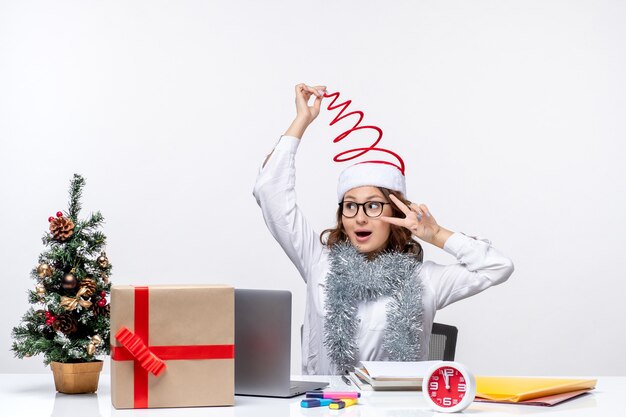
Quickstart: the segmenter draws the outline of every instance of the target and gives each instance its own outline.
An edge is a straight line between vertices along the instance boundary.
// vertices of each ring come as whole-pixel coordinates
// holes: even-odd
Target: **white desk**
[[[307,409],[300,407],[299,403],[303,396],[287,399],[236,396],[235,407],[221,407],[131,410],[117,410],[113,408],[110,399],[110,376],[106,374],[101,375],[98,392],[94,394],[68,395],[56,393],[51,374],[0,374],[0,415],[9,417],[26,416],[76,417],[141,416],[171,416],[270,417],[293,416],[301,417],[330,416],[356,417],[361,416],[419,417],[446,416],[428,409],[421,392],[363,392],[358,405],[341,410],[331,410],[327,407]],[[603,377],[598,379],[597,388],[590,394],[553,407],[545,407],[480,403],[475,402],[461,415],[493,417],[520,415],[607,417],[626,416],[626,411],[620,405],[626,398],[626,377]],[[305,377],[311,380],[330,380],[332,388],[346,390],[346,385],[337,377]]]

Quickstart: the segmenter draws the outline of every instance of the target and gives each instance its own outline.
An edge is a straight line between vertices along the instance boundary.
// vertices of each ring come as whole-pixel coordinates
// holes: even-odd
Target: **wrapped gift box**
[[[136,408],[222,406],[234,404],[234,288],[223,285],[158,285],[146,287],[124,286],[112,286],[111,295],[111,395],[114,408]]]

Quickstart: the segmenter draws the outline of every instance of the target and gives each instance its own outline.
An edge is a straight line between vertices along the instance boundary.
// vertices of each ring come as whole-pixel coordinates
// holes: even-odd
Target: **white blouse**
[[[329,271],[328,248],[320,242],[319,235],[303,216],[296,202],[295,183],[295,156],[300,140],[294,137],[282,136],[265,165],[260,169],[253,193],[262,211],[267,227],[299,271],[307,286],[307,295],[303,331],[302,354],[302,370],[304,374],[335,374],[336,370],[328,357],[324,344],[325,288],[326,277]],[[422,299],[423,303],[423,349],[419,360],[427,360],[430,334],[435,312],[452,303],[478,293],[493,285],[505,282],[514,270],[513,262],[493,248],[488,240],[469,237],[460,233],[454,233],[445,243],[444,250],[457,258],[458,263],[444,266],[427,260],[417,274],[423,285]],[[360,324],[356,340],[359,350],[358,360],[388,360],[387,354],[382,347],[387,314],[386,306],[390,297],[382,297],[374,301],[360,302],[358,313]]]

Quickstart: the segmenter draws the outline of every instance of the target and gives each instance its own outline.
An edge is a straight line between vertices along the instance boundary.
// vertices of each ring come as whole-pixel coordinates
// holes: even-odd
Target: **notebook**
[[[530,400],[583,390],[589,390],[595,388],[597,380],[593,379],[546,378],[532,377],[506,377],[484,376],[477,376],[476,381],[477,387],[475,396],[497,402],[518,403]]]
[[[386,390],[417,390],[421,389],[423,377],[430,368],[441,361],[398,362],[390,361],[361,361],[362,367],[356,368],[350,375],[352,379],[357,379],[356,383],[361,389]]]
[[[323,388],[329,384],[325,382],[290,381],[291,325],[291,291],[242,289],[235,289],[235,395],[244,395],[280,397],[292,397],[308,391]]]
[[[537,406],[543,406],[550,407],[561,403],[584,395],[591,391],[591,389],[583,389],[574,391],[526,400],[513,403],[515,404]],[[511,401],[499,401],[476,397],[475,401],[479,402],[494,403],[511,404]]]

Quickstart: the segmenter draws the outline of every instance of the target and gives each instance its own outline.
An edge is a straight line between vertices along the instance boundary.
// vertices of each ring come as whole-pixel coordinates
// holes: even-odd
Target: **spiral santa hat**
[[[403,159],[395,152],[377,146],[381,140],[383,135],[382,129],[377,126],[370,125],[366,126],[359,126],[364,116],[363,112],[358,110],[342,115],[350,104],[351,100],[335,105],[340,93],[336,92],[331,94],[324,93],[324,97],[333,97],[332,101],[327,107],[328,111],[340,108],[338,115],[330,122],[331,126],[340,120],[354,114],[358,115],[359,119],[354,127],[342,133],[332,141],[336,143],[344,139],[352,132],[365,129],[375,131],[378,135],[376,139],[370,146],[352,149],[339,153],[332,159],[336,162],[344,162],[349,161],[371,152],[383,153],[394,158],[396,163],[383,160],[368,160],[357,163],[346,168],[339,176],[337,191],[338,202],[342,201],[345,194],[348,190],[358,187],[365,186],[383,187],[406,195],[405,167]]]

